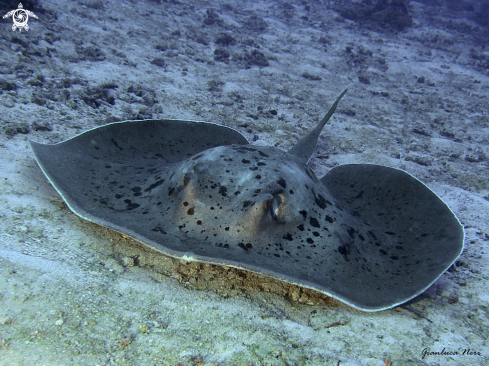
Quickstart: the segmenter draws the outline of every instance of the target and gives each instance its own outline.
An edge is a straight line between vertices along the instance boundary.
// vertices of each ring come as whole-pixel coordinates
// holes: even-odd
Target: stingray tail
[[[311,157],[316,147],[319,136],[322,130],[325,125],[329,120],[335,111],[339,102],[346,93],[348,89],[345,89],[336,100],[332,107],[331,107],[326,115],[316,127],[309,133],[294,145],[288,152],[288,153],[300,158],[303,162],[307,164]]]

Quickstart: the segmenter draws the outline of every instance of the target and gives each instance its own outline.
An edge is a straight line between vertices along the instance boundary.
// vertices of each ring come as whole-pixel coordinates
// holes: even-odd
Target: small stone
[[[26,226],[22,225],[18,226],[17,225],[16,229],[18,232],[25,233],[29,230],[28,229]]]
[[[127,267],[132,267],[136,264],[134,262],[134,258],[126,256],[122,258],[122,264]]]
[[[300,294],[299,288],[295,287],[290,292],[290,296],[292,300],[292,301],[297,302],[299,300]]]
[[[448,299],[448,303],[453,304],[454,304],[458,302],[458,296],[454,295],[450,296]]]
[[[358,79],[361,83],[369,85],[367,84],[370,84],[370,80],[366,77],[362,75],[358,77]]]
[[[24,122],[17,122],[15,123],[7,123],[3,130],[5,134],[9,137],[11,137],[17,134],[28,134],[30,131],[30,127]]]
[[[309,301],[309,297],[304,293],[302,293],[298,301],[300,302],[298,303],[305,303],[308,299]]]
[[[33,130],[36,131],[52,131],[53,129],[52,125],[45,121],[36,121],[31,124]]]
[[[63,319],[59,319],[55,322],[55,326],[62,326],[64,323]]]
[[[106,268],[110,271],[119,274],[123,274],[124,270],[124,268],[114,259],[107,259],[104,264],[105,268]]]

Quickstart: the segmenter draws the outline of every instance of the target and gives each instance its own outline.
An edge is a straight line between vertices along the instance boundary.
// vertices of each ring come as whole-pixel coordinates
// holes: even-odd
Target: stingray
[[[178,120],[140,120],[116,122],[92,129],[52,146],[30,142],[38,165],[72,211],[82,218],[124,234],[157,251],[172,257],[242,269],[318,291],[363,311],[379,311],[399,305],[421,294],[451,266],[463,250],[464,230],[456,216],[440,198],[419,180],[402,170],[374,164],[348,164],[335,167],[319,180],[308,164],[322,130],[334,112],[346,89],[339,97],[316,128],[295,144],[288,152],[272,147],[252,145],[236,130],[213,123]]]

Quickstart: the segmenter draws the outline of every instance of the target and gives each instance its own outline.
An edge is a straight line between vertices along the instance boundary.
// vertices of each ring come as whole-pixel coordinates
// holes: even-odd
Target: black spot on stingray
[[[338,246],[338,252],[342,255],[344,259],[348,261],[347,255],[348,256],[350,254],[350,250],[349,245],[345,244],[343,245]]]
[[[390,235],[397,235],[393,232],[385,232],[385,234]]]
[[[317,198],[315,195],[315,204],[321,208],[321,209],[325,209],[327,206],[326,204],[327,200],[320,194],[318,194]]]
[[[106,198],[100,198],[99,201],[101,204],[107,205],[108,203],[108,199]]]
[[[302,224],[298,225],[297,227],[300,231],[304,231],[304,225]]]
[[[133,203],[131,200],[127,199],[123,201],[127,204],[127,205],[125,209],[126,210],[131,210],[135,209],[141,205],[136,203]]]
[[[244,164],[249,164],[250,162],[250,160],[244,159],[243,158],[241,162]]]
[[[257,194],[261,192],[261,189],[257,189],[253,192]]]
[[[114,139],[115,138],[111,138],[111,141],[119,150],[123,150]]]
[[[184,203],[183,201],[183,206],[186,206],[184,207],[188,206],[188,202],[186,200]]]
[[[355,231],[352,227],[348,227],[347,230],[347,232],[351,239],[354,239],[355,237]]]
[[[223,197],[227,196],[227,188],[224,186],[220,186],[219,188],[219,192]]]
[[[401,250],[405,249],[401,246],[397,246],[394,248]]]
[[[387,255],[387,252],[382,249],[379,250],[379,251],[381,255]]]
[[[249,170],[254,171],[258,170],[260,168],[256,167],[249,167]]]
[[[105,168],[111,168],[111,165],[107,165],[109,164],[105,165]]]
[[[391,256],[390,258],[393,260],[398,260],[398,257],[396,256]]]
[[[240,194],[241,193],[238,189],[238,191],[234,192],[234,196],[235,194],[236,196]]]
[[[305,218],[307,218],[307,211],[303,210],[299,211],[299,213]]]
[[[365,238],[360,234],[358,234],[358,237],[363,241],[365,241]]]
[[[243,208],[245,208],[251,205],[252,203],[253,205],[253,201],[252,201],[246,200],[248,201],[244,201],[243,204]]]
[[[307,243],[312,244],[314,243],[314,240],[311,238],[307,238],[306,241]]]
[[[147,192],[150,191],[155,188],[159,186],[164,183],[164,179],[161,179],[152,184],[147,188],[143,191]]]
[[[259,155],[261,155],[263,157],[268,157],[270,156],[265,153],[261,151],[258,151]]]
[[[162,234],[167,234],[162,228],[158,226],[159,227],[156,227],[152,229],[151,230],[151,231],[156,232],[160,232]]]
[[[374,239],[377,240],[376,236],[375,235],[372,231],[369,230],[367,233]]]
[[[361,191],[358,195],[354,197],[354,199],[358,199],[362,197],[364,192],[365,191]]]
[[[119,199],[123,197],[122,195],[118,194],[116,194],[115,197],[117,199]]]
[[[243,243],[238,243],[238,246],[247,251],[247,250],[252,248],[252,244],[250,243],[245,244]]]
[[[320,227],[318,220],[315,218],[311,217],[310,220],[310,225],[317,228],[321,228]]]
[[[280,258],[280,255],[275,253],[274,256]]]
[[[194,215],[194,211],[195,212],[193,207],[192,207],[188,209],[187,212],[188,215]]]
[[[225,231],[229,231],[231,229],[229,227],[225,227]]]
[[[334,221],[334,219],[328,215],[326,215],[325,220],[326,221],[330,222],[331,223],[335,222]]]
[[[261,175],[257,175],[256,174],[255,179],[261,179]]]
[[[281,176],[278,181],[277,179],[277,183],[284,188],[286,188],[286,182]]]
[[[351,214],[352,216],[357,217],[361,217],[359,213],[356,211],[352,211]]]
[[[289,191],[290,194],[294,194],[294,192],[291,188]]]
[[[289,233],[288,233],[284,235],[283,238],[284,239],[288,240],[289,241],[293,241],[293,238],[291,234]]]
[[[266,166],[266,163],[262,162],[258,162],[257,165],[258,166]]]
[[[198,220],[196,221],[197,225],[202,225],[202,220]]]
[[[311,233],[313,234],[313,235],[317,237],[320,236],[319,232],[315,231]]]
[[[134,187],[130,189],[132,190],[131,191],[135,192],[136,193],[141,192],[141,187]]]

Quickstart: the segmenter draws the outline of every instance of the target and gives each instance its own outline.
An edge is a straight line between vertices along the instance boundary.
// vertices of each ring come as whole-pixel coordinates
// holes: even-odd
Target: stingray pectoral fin
[[[249,144],[245,137],[234,129],[212,123],[180,120],[133,120],[112,123],[89,130],[84,132],[56,145],[63,145],[65,149],[71,153],[78,151],[111,161],[121,162],[128,164],[143,159],[159,159],[167,163],[180,161],[210,148],[236,144]]]
[[[52,145],[47,145],[29,141],[29,143],[39,166],[44,174],[71,210],[79,216],[85,219],[93,222],[97,222],[110,227],[106,221],[100,220],[88,210],[86,210],[86,206],[93,206],[93,202],[90,198],[90,188],[94,186],[88,186],[88,181],[91,177],[89,170],[84,171],[84,167],[89,166],[91,162],[90,158],[79,152],[79,155],[70,153],[66,148],[68,146],[63,143]],[[94,168],[101,164],[95,161]],[[84,179],[80,179],[83,175]]]
[[[350,217],[348,225],[355,228],[355,241],[349,249],[349,260],[354,266],[345,265],[350,280],[341,284],[342,289],[335,289],[350,304],[364,310],[379,310],[392,307],[409,300],[423,292],[445,272],[459,256],[463,250],[464,236],[463,227],[455,215],[439,197],[420,181],[404,171],[383,166],[364,164],[341,165],[332,169],[321,180],[334,197],[339,209],[349,213]]]
[[[52,145],[46,145],[30,142],[34,154],[40,168],[73,212],[83,218],[106,226],[138,238],[144,238],[133,229],[136,221],[138,230],[154,235],[164,230],[148,220],[146,215],[158,201],[152,202],[151,197],[161,197],[162,203],[168,196],[167,192],[161,192],[164,182],[174,170],[178,163],[210,148],[226,145],[248,145],[247,141],[238,131],[211,123],[176,120],[140,120],[118,122],[91,129],[65,141]]]
[[[299,158],[304,163],[308,163],[316,147],[319,136],[326,123],[327,123],[335,111],[339,102],[346,93],[348,89],[345,89],[336,100],[332,106],[329,110],[326,115],[316,127],[304,137],[295,144],[288,152],[288,153],[293,155]]]

